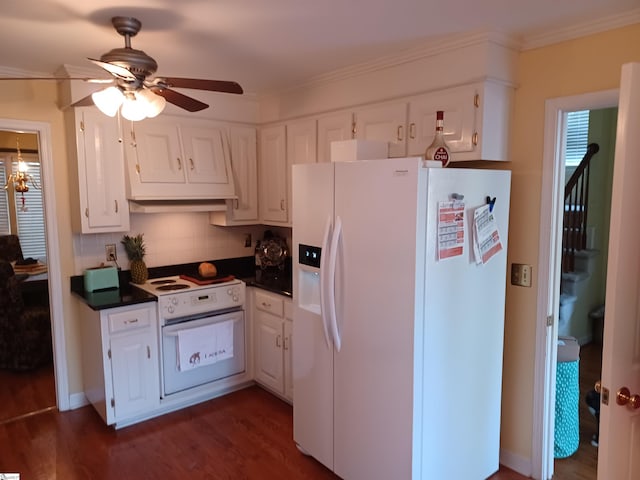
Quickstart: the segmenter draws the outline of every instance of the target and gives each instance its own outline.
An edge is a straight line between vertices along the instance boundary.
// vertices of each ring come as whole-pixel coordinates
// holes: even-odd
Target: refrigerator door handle
[[[331,332],[335,348],[338,353],[341,349],[341,340],[337,323],[337,316],[335,298],[336,271],[338,255],[338,245],[340,237],[342,233],[342,222],[340,217],[337,217],[331,241],[328,278],[327,283],[327,299]]]
[[[328,348],[331,348],[331,341],[329,336],[328,317],[327,292],[328,266],[327,268],[329,249],[329,238],[331,234],[332,215],[328,215],[326,223],[321,247],[320,270],[320,307],[321,317],[325,339]]]

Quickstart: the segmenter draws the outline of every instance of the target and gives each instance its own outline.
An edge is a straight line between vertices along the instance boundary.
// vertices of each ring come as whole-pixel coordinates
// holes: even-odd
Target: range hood
[[[129,211],[132,213],[185,213],[202,212],[227,211],[227,204],[225,199],[208,199],[204,200],[184,199],[176,199],[170,200],[166,199],[164,200],[129,200]]]

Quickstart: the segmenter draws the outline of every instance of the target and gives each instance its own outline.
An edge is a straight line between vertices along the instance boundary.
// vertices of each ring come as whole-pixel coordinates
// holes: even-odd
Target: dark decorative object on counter
[[[256,246],[256,266],[257,266],[264,270],[271,267],[276,267],[282,270],[284,269],[285,261],[289,254],[289,249],[284,238],[276,236],[269,230],[265,231],[263,240],[258,242]]]

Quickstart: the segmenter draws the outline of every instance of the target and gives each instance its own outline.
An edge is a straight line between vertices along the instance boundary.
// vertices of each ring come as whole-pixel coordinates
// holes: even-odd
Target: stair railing
[[[587,241],[587,226],[590,160],[599,150],[598,144],[592,143],[588,145],[587,150],[582,160],[565,185],[564,213],[563,226],[563,243],[562,264],[563,272],[574,272],[576,251],[585,249]]]

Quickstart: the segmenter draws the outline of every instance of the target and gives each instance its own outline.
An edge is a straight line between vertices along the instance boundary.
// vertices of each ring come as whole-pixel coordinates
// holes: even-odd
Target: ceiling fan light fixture
[[[145,88],[144,88],[135,92],[136,100],[144,105],[145,110],[147,118],[153,118],[160,114],[164,109],[166,105],[166,100],[164,97],[160,96]]]
[[[147,102],[137,100],[136,95],[132,92],[127,92],[126,94],[120,110],[121,113],[124,118],[131,121],[138,121],[142,120],[147,117]]]
[[[124,101],[124,96],[120,89],[114,86],[111,86],[107,88],[93,93],[91,96],[94,103],[102,113],[113,118]]]

